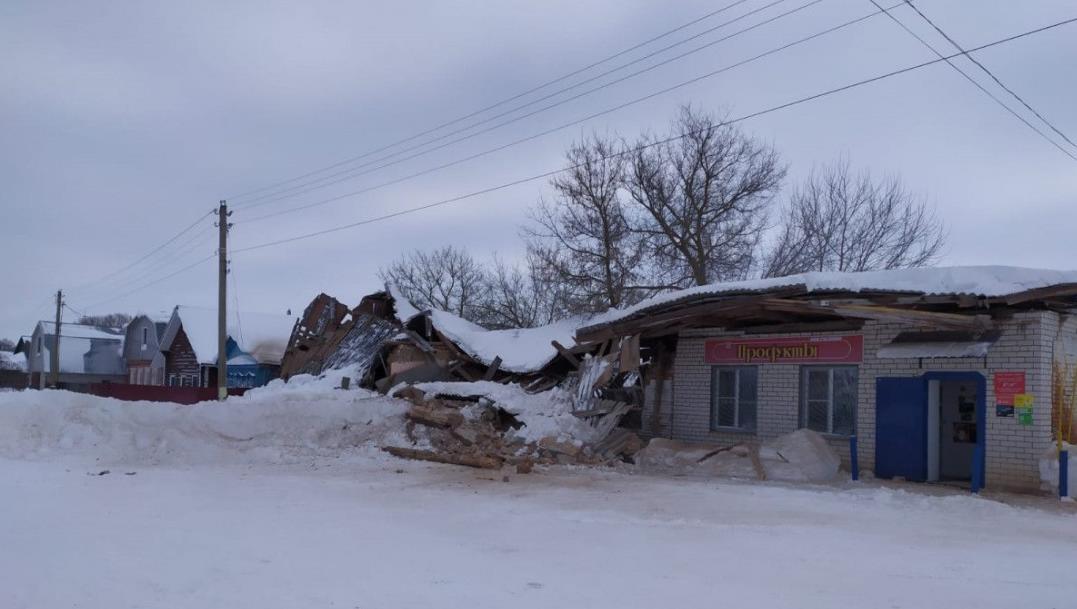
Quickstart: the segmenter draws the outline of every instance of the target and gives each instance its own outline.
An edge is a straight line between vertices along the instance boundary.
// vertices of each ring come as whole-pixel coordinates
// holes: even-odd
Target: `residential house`
[[[170,316],[166,314],[151,315],[139,314],[128,324],[125,333],[123,355],[127,368],[128,383],[136,385],[151,385],[160,386],[165,384],[165,357],[160,348],[160,341],[167,327]]]
[[[127,377],[122,350],[123,334],[120,329],[77,324],[62,324],[60,331],[59,350],[59,382],[62,387],[72,390],[86,390],[90,384],[106,382],[124,383]],[[51,353],[56,343],[55,323],[50,321],[39,321],[28,343],[23,345],[31,388],[48,387],[52,363]]]
[[[186,306],[176,306],[163,332],[159,343],[164,362],[164,383],[169,386],[212,387],[217,385],[218,326],[217,309]],[[262,385],[279,376],[280,364],[295,322],[292,316],[242,312],[231,312],[229,316],[226,355],[229,362],[228,387],[253,387]]]

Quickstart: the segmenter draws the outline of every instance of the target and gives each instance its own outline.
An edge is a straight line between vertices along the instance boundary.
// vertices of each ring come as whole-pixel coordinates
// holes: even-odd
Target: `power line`
[[[93,281],[80,284],[71,289],[72,292],[77,292],[91,286],[99,286],[114,277],[128,270],[133,268],[170,245],[184,235],[192,230],[210,214],[199,216],[196,220],[166,241],[148,252],[144,255],[133,262],[119,269],[97,279]]]
[[[575,165],[523,178],[480,190],[416,207],[352,223],[233,250],[233,253],[240,253],[307,239],[441,206],[501,190],[522,184],[547,178],[580,167]],[[751,119],[842,92],[913,71],[951,59],[964,53],[952,55],[924,62],[814,94],[720,123],[718,126],[729,125]],[[966,53],[976,52],[1010,42],[1065,25],[1077,22],[1077,16],[1001,39],[969,49]],[[690,131],[644,145],[629,151],[624,151],[602,157],[607,159],[681,139],[694,132]]]
[[[397,184],[498,152],[586,122],[602,116],[651,99],[742,66],[851,26],[880,14],[882,10],[870,13],[834,26],[707,73],[603,110],[520,139],[458,159],[371,186],[328,198],[247,219],[245,222],[255,222],[323,205]],[[900,6],[900,2],[889,8]]]
[[[1006,85],[990,70],[981,62],[967,53],[960,44],[953,39],[915,5],[910,0],[906,0],[906,4],[911,8],[949,42],[952,46],[989,76],[992,80],[1013,97],[1058,135],[1072,146],[1077,147],[1073,140],[1060,130],[1012,89]]]
[[[738,0],[623,50],[568,73],[543,83],[532,88],[457,118],[428,129],[424,131],[365,153],[302,175],[261,188],[226,197],[227,200],[237,200],[248,195],[268,190],[345,165],[396,146],[419,138],[501,106],[558,83],[641,48],[713,17],[748,1],[749,0]]]
[[[893,8],[883,10],[876,0],[868,0],[874,5],[884,11],[887,16],[918,41],[951,67],[983,93],[1041,137],[1072,159],[1077,160],[1077,156],[1067,150],[1013,109],[952,61],[950,58],[968,54],[959,48],[959,53],[948,58],[941,52],[910,28],[889,11]]]
[[[81,317],[86,317],[86,315],[70,306],[65,302],[63,302],[62,306],[70,311],[75,314]]]
[[[189,270],[210,260],[217,256],[217,251],[208,256],[197,261],[174,272],[157,279],[140,287],[94,304],[85,309],[93,309],[126,297],[158,284]]]
[[[538,98],[433,138],[357,165],[281,190],[256,197],[241,205],[236,209],[249,209],[293,197],[377,171],[385,168],[435,151],[519,121],[636,77],[709,48],[730,39],[798,12],[822,1],[814,0],[798,8],[783,13],[750,27],[713,41],[558,102],[547,105],[537,110],[500,123],[491,128],[480,131],[391,163],[384,162],[402,154],[415,151],[489,123],[597,80],[749,17],[788,1],[784,0],[773,0],[767,4],[742,15],[611,69]],[[378,163],[383,164],[365,171],[359,171]]]
[[[197,234],[179,244],[170,254],[170,259],[166,260],[159,266],[155,264],[134,273],[129,277],[121,280],[109,287],[109,291],[113,292],[125,289],[130,286],[135,285],[146,279],[157,275],[162,271],[162,267],[167,268],[184,259],[189,254],[210,241],[215,235],[206,231],[205,233]],[[92,289],[80,295],[80,300],[90,295],[97,297],[101,296],[101,289]]]

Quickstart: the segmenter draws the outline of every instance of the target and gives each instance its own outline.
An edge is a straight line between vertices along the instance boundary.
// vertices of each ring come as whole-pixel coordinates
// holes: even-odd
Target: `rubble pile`
[[[627,409],[617,406],[601,414],[579,417],[568,408],[551,424],[545,415],[558,410],[555,395],[546,396],[550,407],[540,416],[522,412],[518,404],[513,404],[511,388],[494,384],[472,383],[428,383],[396,387],[390,394],[411,402],[407,412],[405,432],[412,446],[385,446],[382,450],[399,457],[491,469],[513,466],[518,473],[529,473],[535,464],[572,464],[597,465],[629,460],[643,448],[643,441],[633,432],[615,426]],[[536,437],[535,430],[528,429],[528,420],[543,433]]]

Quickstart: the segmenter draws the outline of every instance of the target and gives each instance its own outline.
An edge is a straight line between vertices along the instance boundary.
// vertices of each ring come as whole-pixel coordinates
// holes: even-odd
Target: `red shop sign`
[[[1014,395],[1025,393],[1026,384],[1025,373],[1022,371],[1000,371],[994,373],[994,383],[995,399],[996,403],[1011,406],[1015,404]]]
[[[786,363],[791,364],[859,363],[863,360],[863,335],[846,335],[839,336],[799,337],[795,338],[729,339],[709,340],[705,342],[705,363],[712,364]]]

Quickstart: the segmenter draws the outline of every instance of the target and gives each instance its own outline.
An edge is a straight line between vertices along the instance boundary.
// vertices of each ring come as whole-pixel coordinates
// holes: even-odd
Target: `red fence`
[[[138,401],[171,402],[181,404],[193,404],[217,399],[217,388],[177,387],[105,383],[89,385],[89,393],[97,396],[113,398],[126,401]],[[228,388],[228,395],[233,396],[244,395],[246,388]]]

